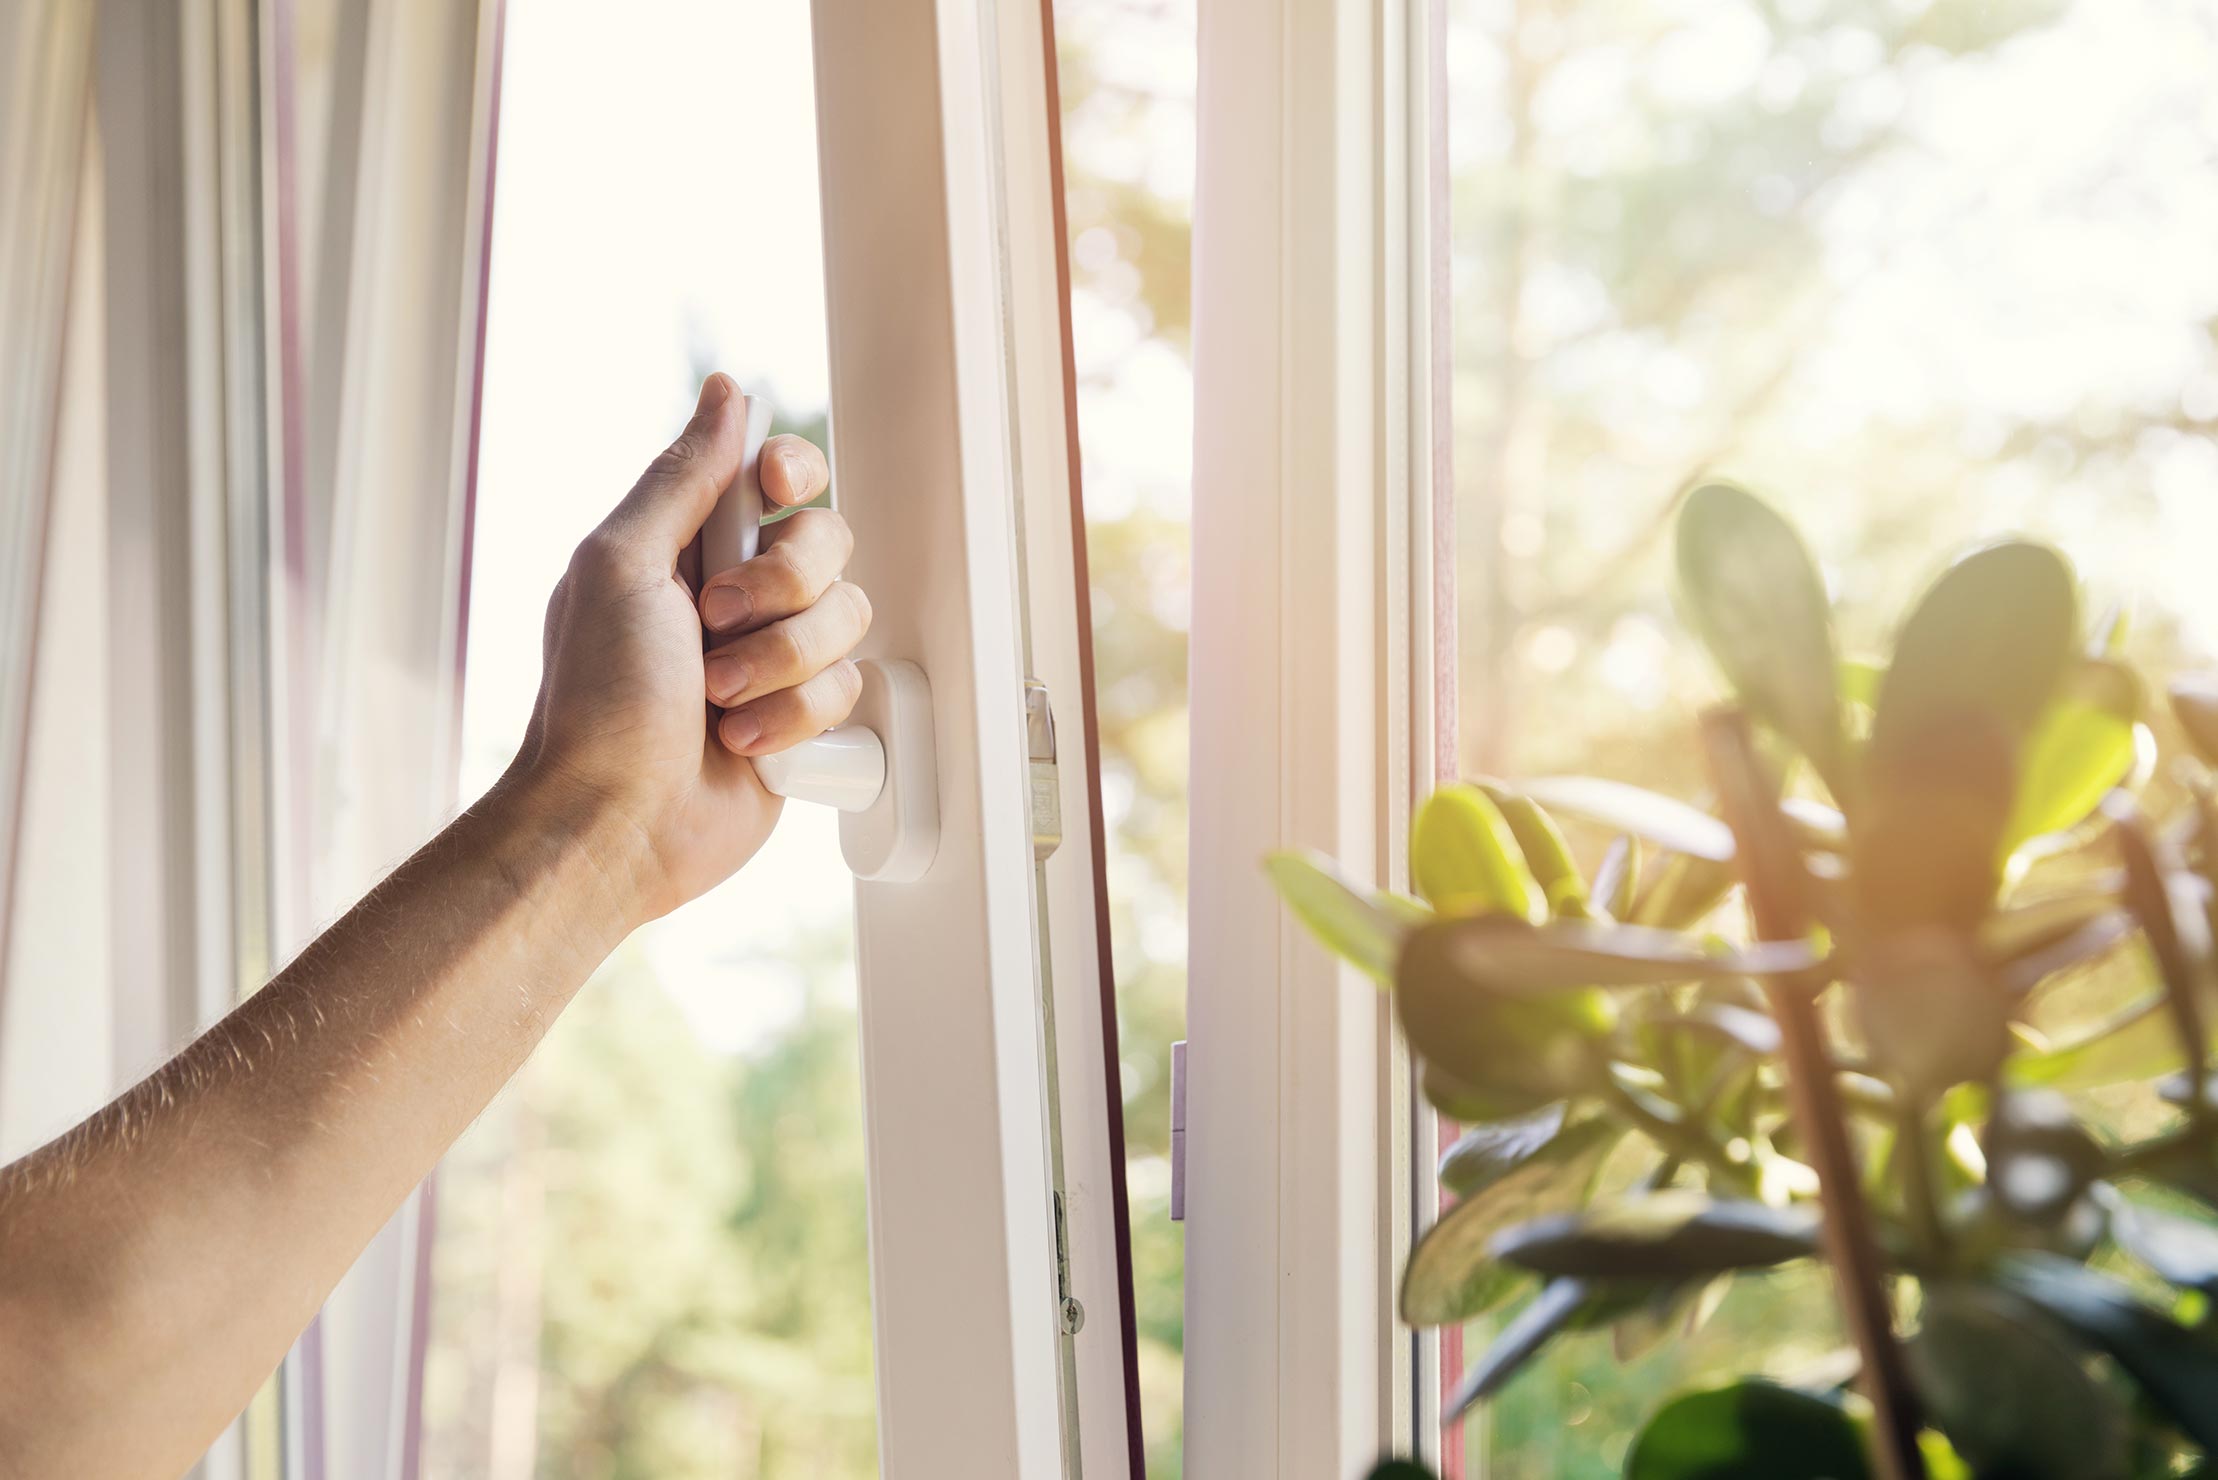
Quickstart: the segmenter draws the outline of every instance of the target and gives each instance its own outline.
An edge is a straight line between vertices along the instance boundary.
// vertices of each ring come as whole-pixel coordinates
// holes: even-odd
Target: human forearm
[[[520,776],[502,785],[417,854],[273,981],[166,1067],[83,1126],[0,1174],[0,1449],[27,1474],[173,1474],[183,1469],[266,1375],[370,1236],[521,1062],[563,1004],[641,915],[643,847],[635,828],[575,793]],[[126,1393],[138,1418],[126,1426],[107,1421]]]
[[[693,421],[577,550],[549,602],[539,697],[511,777],[357,906],[276,979],[163,1070],[58,1142],[0,1172],[0,1480],[17,1475],[172,1476],[185,1469],[270,1370],[374,1232],[525,1058],[555,1015],[630,927],[715,887],[758,849],[780,813],[749,762],[844,719],[860,681],[848,654],[869,622],[868,602],[838,579],[851,539],[835,511],[807,508],[829,477],[820,452],[795,438],[774,439],[759,461],[763,496],[796,511],[764,532],[762,554],[727,571],[694,571],[688,551],[713,506],[747,472],[745,401],[721,374],[708,379]]]

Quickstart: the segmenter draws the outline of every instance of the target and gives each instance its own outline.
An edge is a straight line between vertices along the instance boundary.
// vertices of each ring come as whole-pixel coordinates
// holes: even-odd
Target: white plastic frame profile
[[[888,1477],[1051,1477],[1061,1474],[1054,1254],[1038,1034],[1014,496],[990,101],[989,0],[883,5],[867,0],[815,0],[814,35],[837,497],[858,538],[850,574],[871,593],[876,618],[863,655],[917,661],[931,681],[942,831],[936,858],[915,884],[857,884],[857,942],[881,1468]]]
[[[1258,862],[1272,848],[1312,847],[1385,885],[1402,882],[1409,814],[1434,767],[1428,251],[1422,0],[1223,0],[1201,8],[1195,289],[1196,372],[1185,1410],[1186,1473],[1333,1480],[1360,1473],[1384,1452],[1427,1447],[1430,1348],[1399,1330],[1391,1291],[1425,1184],[1406,1067],[1378,991],[1304,937],[1267,886]]]

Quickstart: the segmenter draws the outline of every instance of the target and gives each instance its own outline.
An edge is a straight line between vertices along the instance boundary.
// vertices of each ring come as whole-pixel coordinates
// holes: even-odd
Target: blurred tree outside
[[[1664,745],[1720,687],[1672,612],[1667,533],[1678,499],[1705,477],[1728,476],[1773,497],[1808,533],[1860,649],[1884,651],[1885,622],[1942,563],[1979,538],[2020,530],[2054,540],[2079,563],[2093,610],[2118,597],[2134,603],[2133,656],[2157,672],[2218,645],[2207,563],[2218,542],[2218,281],[2207,269],[2218,249],[2218,12],[2186,0],[1448,0],[1462,754],[1467,772],[1604,774],[1692,797],[1701,791],[1695,746]],[[1690,1381],[1760,1370],[1791,1377],[1823,1362],[1838,1341],[1822,1276],[1813,1270],[1745,1286],[1695,1339],[1671,1331],[1654,1353],[1620,1367],[1603,1336],[1559,1345],[1477,1422],[1491,1480],[1616,1475],[1632,1431],[1663,1393]]]

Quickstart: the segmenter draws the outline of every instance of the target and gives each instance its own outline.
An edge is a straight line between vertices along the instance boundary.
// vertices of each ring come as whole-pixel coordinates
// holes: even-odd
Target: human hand
[[[568,809],[582,807],[611,829],[638,919],[654,918],[720,883],[761,848],[783,804],[760,785],[749,757],[777,752],[843,721],[858,698],[861,676],[848,655],[870,625],[870,605],[858,587],[838,579],[853,545],[846,522],[831,509],[803,509],[766,528],[757,558],[699,580],[696,534],[740,466],[746,413],[730,378],[718,372],[704,384],[695,417],[609,516],[580,544],[550,601],[545,628],[542,684],[515,773]],[[781,507],[802,504],[828,486],[828,469],[821,450],[786,434],[765,443],[759,468],[764,496]],[[716,644],[703,652],[704,628]]]

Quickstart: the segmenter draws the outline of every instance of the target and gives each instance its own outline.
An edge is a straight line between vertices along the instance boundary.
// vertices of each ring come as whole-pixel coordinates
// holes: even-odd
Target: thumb
[[[626,543],[649,548],[659,557],[675,561],[683,547],[693,539],[720,496],[740,471],[744,442],[744,403],[730,377],[718,371],[704,381],[694,416],[676,440],[653,460],[629,493],[604,522],[603,528]]]

